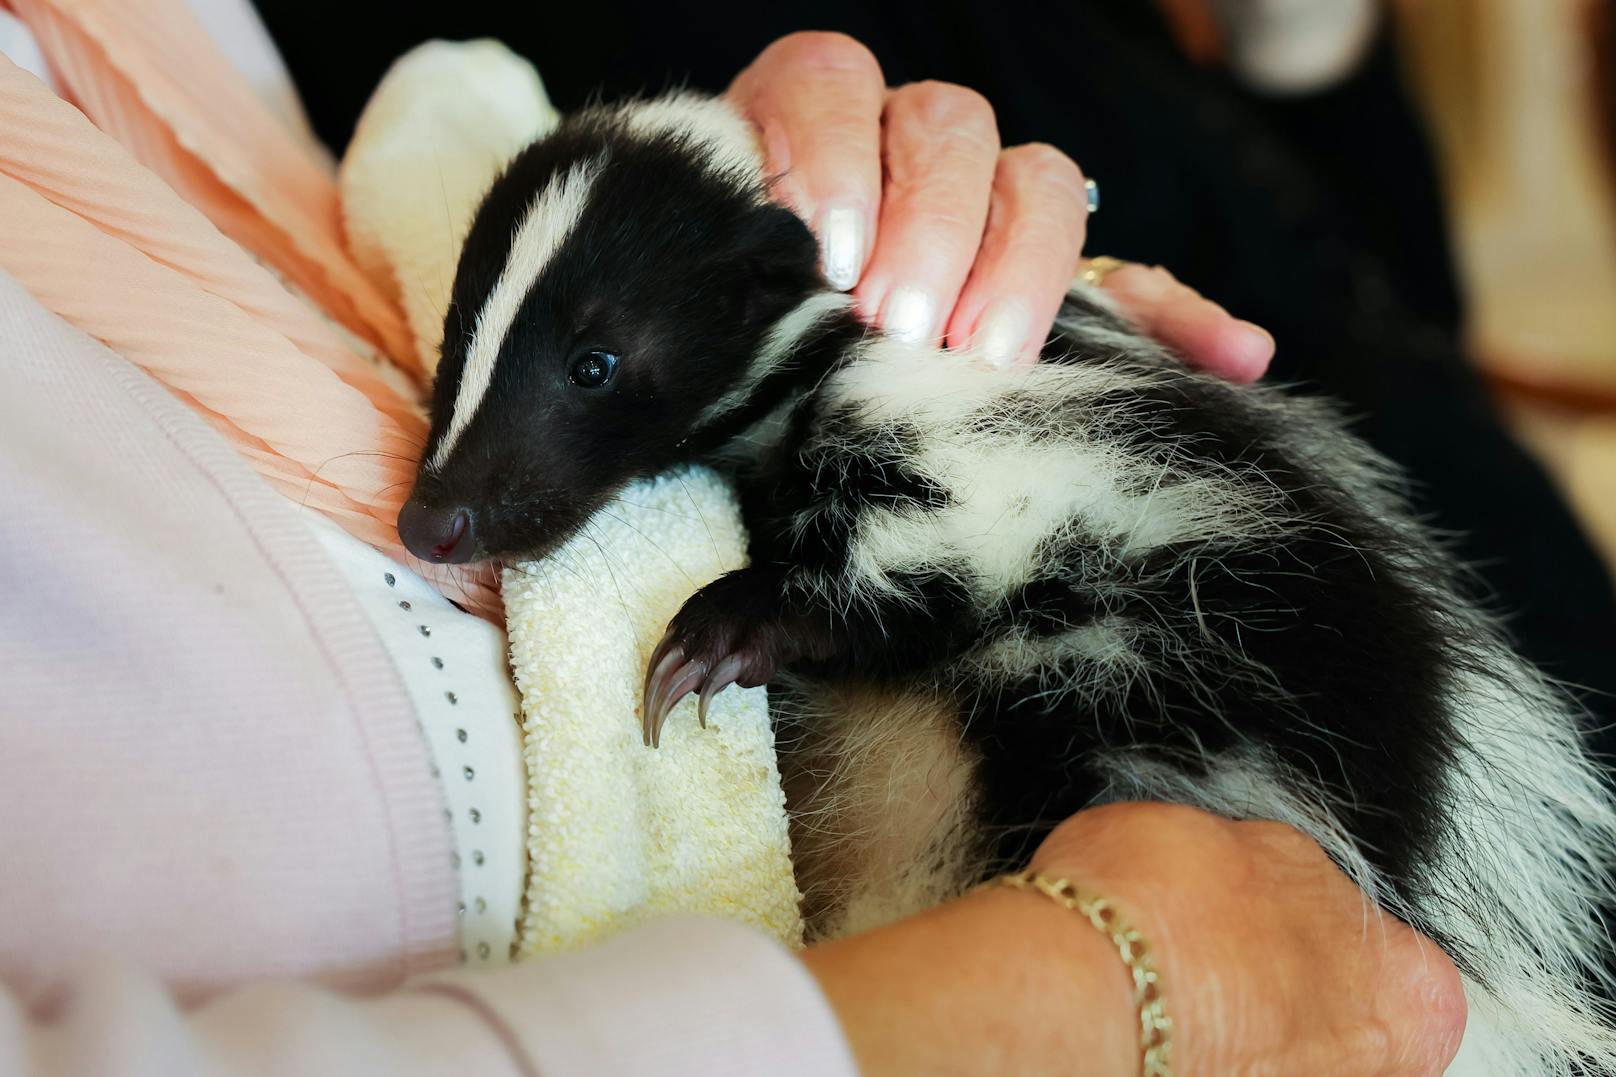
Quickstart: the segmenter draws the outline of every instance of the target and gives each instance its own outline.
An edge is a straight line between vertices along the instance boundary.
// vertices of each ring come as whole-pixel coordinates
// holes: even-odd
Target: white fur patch
[[[599,159],[579,163],[543,189],[519,224],[505,266],[476,318],[475,326],[447,430],[429,460],[429,469],[441,470],[486,396],[497,358],[524,300],[561,244],[576,226],[603,163]]]
[[[914,469],[949,491],[949,505],[929,510],[908,505],[863,511],[854,524],[849,585],[891,596],[895,574],[953,569],[981,603],[990,605],[1046,568],[1052,545],[1075,526],[1123,559],[1171,543],[1272,535],[1284,526],[1277,490],[1208,469],[1177,468],[1172,482],[1163,481],[1174,465],[1192,463],[1174,443],[1121,445],[1098,430],[1089,438],[1055,425],[1074,423],[1074,403],[1144,383],[1145,375],[1096,364],[999,369],[924,347],[880,339],[867,347],[859,361],[836,374],[827,388],[831,401],[852,406],[871,427],[900,422],[919,439],[909,455]],[[1012,398],[1035,414],[1012,422],[980,424],[968,420],[998,402]],[[1046,407],[1048,425],[1035,413]]]
[[[745,405],[763,382],[789,361],[806,335],[827,318],[850,307],[853,301],[851,297],[837,292],[821,292],[813,295],[780,319],[770,330],[749,367],[731,390],[705,408],[697,419],[696,428],[704,427],[729,412]]]
[[[979,677],[992,681],[1033,678],[1049,686],[1050,691],[1085,697],[1109,690],[1121,694],[1131,680],[1149,674],[1152,668],[1137,644],[1147,635],[1159,641],[1159,634],[1123,617],[1111,614],[1054,635],[1037,635],[1019,629],[1005,632],[963,657],[962,664]]]
[[[1596,901],[1609,892],[1608,866],[1616,860],[1616,823],[1605,781],[1580,751],[1577,732],[1563,701],[1546,688],[1541,677],[1501,645],[1473,655],[1486,675],[1466,675],[1452,700],[1455,725],[1465,742],[1448,790],[1448,808],[1453,824],[1433,871],[1432,890],[1441,894],[1462,893],[1467,899],[1423,910],[1441,930],[1468,941],[1480,954],[1476,964],[1498,1005],[1488,1007],[1489,1022],[1510,1051],[1492,1060],[1491,1074],[1563,1073],[1566,1060],[1554,1048],[1575,1045],[1597,1063],[1597,1072],[1616,1072],[1616,1034],[1577,985],[1582,960],[1608,946],[1607,929],[1595,916]],[[1486,627],[1455,624],[1455,634],[1486,634]]]
[[[620,112],[630,133],[651,137],[669,135],[689,139],[710,155],[710,164],[720,171],[731,173],[749,187],[761,183],[762,151],[752,125],[726,99],[686,93],[626,105]]]

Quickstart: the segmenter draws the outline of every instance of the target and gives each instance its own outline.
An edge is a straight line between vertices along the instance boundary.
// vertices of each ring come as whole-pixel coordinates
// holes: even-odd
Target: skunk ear
[[[747,264],[759,282],[769,286],[783,287],[789,290],[806,290],[819,286],[817,241],[808,226],[793,212],[785,207],[771,204],[758,208],[750,216],[745,244]]]
[[[760,326],[771,323],[799,304],[807,296],[825,287],[818,269],[818,248],[816,239],[805,223],[789,209],[770,204],[755,208],[749,215],[740,238],[739,256],[732,266],[741,276],[734,278],[739,306],[735,313],[746,323]]]

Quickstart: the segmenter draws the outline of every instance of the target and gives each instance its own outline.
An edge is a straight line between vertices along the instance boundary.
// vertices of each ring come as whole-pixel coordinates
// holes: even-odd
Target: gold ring
[[[1107,276],[1128,264],[1118,259],[1107,256],[1099,256],[1089,260],[1087,264],[1079,274],[1079,279],[1091,286],[1098,287],[1102,285]]]

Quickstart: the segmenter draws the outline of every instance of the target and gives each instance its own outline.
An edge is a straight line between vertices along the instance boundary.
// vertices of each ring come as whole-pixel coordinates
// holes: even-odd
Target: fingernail
[[[1245,333],[1246,345],[1240,349],[1240,367],[1232,373],[1236,381],[1255,381],[1264,374],[1276,351],[1276,342],[1267,330],[1253,323],[1242,320],[1235,321]]]
[[[973,341],[983,360],[995,367],[1006,367],[1018,358],[1025,345],[1030,326],[1030,311],[1023,301],[1011,298],[998,300],[990,306],[979,322]]]
[[[1259,325],[1248,321],[1237,319],[1237,323],[1245,329],[1261,338],[1270,350],[1276,347],[1276,343],[1271,333]]]
[[[936,305],[927,293],[908,285],[903,285],[895,289],[887,299],[882,323],[887,333],[898,339],[914,343],[926,342],[933,337]]]
[[[862,268],[863,246],[861,236],[862,217],[857,210],[839,206],[826,211],[821,217],[820,229],[822,248],[823,272],[830,284],[838,290],[848,291],[858,283]]]

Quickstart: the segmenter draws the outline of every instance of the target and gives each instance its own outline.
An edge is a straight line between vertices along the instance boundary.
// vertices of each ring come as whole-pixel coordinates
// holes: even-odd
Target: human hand
[[[1278,823],[1232,822],[1186,807],[1134,802],[1086,810],[1059,826],[1037,851],[1032,866],[1106,898],[1140,931],[1154,956],[1171,1031],[1173,1072],[1196,1074],[1256,1073],[1412,1077],[1440,1074],[1457,1050],[1466,1015],[1459,973],[1437,947],[1371,905],[1310,839]],[[1140,1073],[1139,1023],[1130,980],[1113,943],[1079,916],[1041,895],[991,886],[885,927],[812,947],[802,956],[841,1021],[862,1073],[872,1077],[1006,1073],[1133,1075]]]
[[[775,41],[734,81],[728,93],[759,128],[775,195],[809,222],[819,239],[824,273],[833,286],[853,292],[864,315],[896,336],[976,349],[990,362],[1035,362],[1079,264],[1088,210],[1083,174],[1069,157],[1044,143],[1002,148],[992,106],[976,91],[943,82],[919,82],[889,90],[874,55],[850,36],[801,31]],[[1273,339],[1259,327],[1236,319],[1160,269],[1128,264],[1107,275],[1102,285],[1127,315],[1194,365],[1236,381],[1256,380],[1273,354]]]
[[[1173,1028],[1174,1068],[1193,1073],[1441,1074],[1458,1050],[1467,1007],[1458,971],[1435,945],[1371,903],[1310,838],[1280,823],[1231,821],[1186,807],[1140,803],[1105,806],[1080,813],[1057,828],[1036,853],[1032,867],[1073,881],[1114,903],[1153,947]]]

